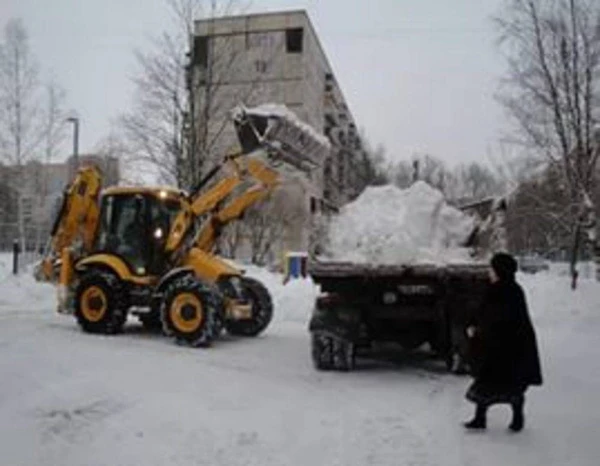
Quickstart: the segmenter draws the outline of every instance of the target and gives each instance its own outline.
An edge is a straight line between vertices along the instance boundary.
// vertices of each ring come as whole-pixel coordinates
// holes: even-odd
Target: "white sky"
[[[254,0],[249,10],[307,9],[357,122],[366,132],[373,144],[383,143],[391,159],[405,159],[416,153],[429,153],[451,163],[476,160],[483,161],[496,144],[504,122],[502,110],[493,97],[505,65],[494,43],[495,37],[491,16],[497,12],[502,0],[317,0],[307,1],[281,0]],[[90,151],[109,130],[110,120],[127,109],[131,101],[132,87],[130,80],[134,70],[133,50],[146,44],[150,35],[160,32],[168,25],[168,12],[163,0],[0,0],[0,19],[3,24],[9,17],[22,17],[29,32],[32,47],[46,74],[51,73],[67,91],[69,107],[75,109],[81,118],[80,152]]]

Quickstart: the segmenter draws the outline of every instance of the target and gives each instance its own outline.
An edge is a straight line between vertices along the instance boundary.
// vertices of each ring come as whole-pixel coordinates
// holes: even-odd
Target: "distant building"
[[[18,236],[18,220],[17,215],[19,202],[24,222],[26,241],[29,248],[44,242],[48,235],[63,192],[68,183],[73,179],[76,167],[73,157],[69,157],[66,162],[45,164],[37,161],[29,162],[19,170],[13,166],[0,166],[0,249],[7,249]],[[107,157],[91,154],[79,155],[79,165],[94,164],[99,168],[103,175],[103,187],[118,184],[120,176],[119,162],[116,157]],[[16,178],[20,180],[18,188],[9,181]]]
[[[191,51],[188,84],[214,90],[213,100],[219,99],[214,120],[219,120],[207,130],[217,142],[220,154],[236,143],[236,136],[232,125],[222,124],[227,112],[240,103],[251,106],[267,103],[283,103],[302,120],[330,138],[334,148],[319,172],[314,174],[306,185],[288,188],[299,192],[304,198],[308,218],[321,210],[336,209],[358,195],[366,185],[366,155],[353,117],[315,30],[305,10],[204,19],[195,22],[193,46]],[[290,240],[285,247],[306,249],[310,219],[303,219],[301,235]],[[195,108],[202,108],[205,92],[199,92]]]

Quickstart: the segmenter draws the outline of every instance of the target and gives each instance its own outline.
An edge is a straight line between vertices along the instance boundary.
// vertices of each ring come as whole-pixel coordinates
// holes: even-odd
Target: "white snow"
[[[405,190],[391,185],[367,188],[359,198],[344,207],[338,216],[333,219],[329,231],[330,259],[363,263],[386,264],[405,264],[417,262],[446,263],[470,261],[469,250],[460,246],[468,237],[474,226],[474,220],[446,203],[443,194],[423,181],[418,181]]]
[[[264,465],[445,465],[596,466],[600,456],[598,394],[600,390],[600,312],[600,284],[583,278],[576,293],[569,289],[569,279],[548,273],[519,277],[527,292],[542,352],[545,386],[531,390],[526,408],[527,426],[519,436],[506,432],[509,416],[507,407],[493,408],[487,433],[469,435],[459,424],[471,415],[472,406],[463,399],[470,379],[445,374],[439,364],[419,357],[397,356],[379,360],[360,360],[359,370],[348,374],[318,372],[312,369],[306,324],[316,290],[308,279],[282,286],[282,277],[250,266],[248,274],[264,281],[272,292],[276,306],[276,320],[263,336],[253,339],[225,337],[206,351],[177,346],[162,336],[145,333],[135,321],[129,322],[123,335],[111,337],[82,334],[71,317],[56,315],[53,289],[25,277],[0,276],[0,462],[9,465]]]

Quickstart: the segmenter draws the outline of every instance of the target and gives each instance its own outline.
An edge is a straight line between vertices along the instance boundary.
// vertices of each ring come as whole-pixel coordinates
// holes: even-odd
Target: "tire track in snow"
[[[54,443],[58,441],[63,441],[69,444],[78,444],[93,437],[93,431],[98,429],[98,424],[100,424],[110,417],[122,413],[126,408],[125,403],[110,399],[102,399],[72,408],[63,408],[47,410],[37,410],[37,418],[39,423],[41,440],[43,444]]]

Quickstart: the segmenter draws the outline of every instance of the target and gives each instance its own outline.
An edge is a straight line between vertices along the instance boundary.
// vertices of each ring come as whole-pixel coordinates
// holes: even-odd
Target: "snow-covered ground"
[[[251,269],[250,273],[265,281],[276,299],[276,320],[263,336],[255,339],[225,338],[206,351],[176,346],[161,336],[143,332],[135,321],[128,324],[124,335],[109,337],[82,334],[72,318],[54,314],[54,290],[25,276],[10,277],[6,256],[0,258],[0,463],[8,465],[358,465],[597,465],[600,456],[598,395],[600,391],[600,284],[582,279],[579,291],[570,292],[568,279],[551,274],[519,277],[527,290],[538,332],[546,385],[531,391],[527,407],[528,425],[519,436],[506,432],[509,414],[505,406],[492,409],[489,427],[485,434],[467,434],[459,423],[470,416],[472,407],[462,398],[469,379],[445,374],[438,365],[414,356],[382,361],[361,361],[359,370],[349,374],[315,372],[311,365],[306,323],[315,289],[309,281],[293,282],[284,287],[279,276]]]

